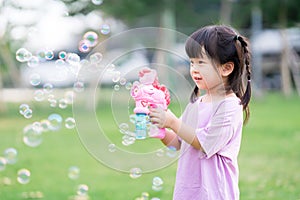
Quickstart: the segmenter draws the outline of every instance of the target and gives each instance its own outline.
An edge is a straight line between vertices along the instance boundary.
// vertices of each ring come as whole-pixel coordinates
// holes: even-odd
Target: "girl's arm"
[[[152,123],[156,123],[159,128],[169,128],[173,130],[173,134],[177,134],[180,138],[184,140],[195,148],[204,152],[204,151],[195,133],[195,129],[182,122],[182,120],[178,119],[170,110],[166,111],[163,110],[159,108],[151,108],[150,111],[150,118]],[[163,138],[163,143],[166,144],[165,141],[167,142],[171,140],[169,139],[174,139],[175,136],[168,133],[164,139]]]
[[[172,146],[176,148],[178,150],[180,149],[181,143],[179,140],[177,135],[171,130],[166,129],[166,134],[164,138],[162,139],[161,140],[164,145],[169,147]]]

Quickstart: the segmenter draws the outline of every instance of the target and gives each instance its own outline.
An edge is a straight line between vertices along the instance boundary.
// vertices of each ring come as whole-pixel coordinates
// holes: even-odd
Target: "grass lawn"
[[[19,114],[18,108],[20,104],[8,104],[8,113],[0,113],[0,157],[4,156],[3,152],[8,148],[15,148],[18,152],[16,164],[7,164],[4,170],[0,171],[0,200],[35,199],[41,198],[49,200],[60,199],[76,199],[77,189],[80,184],[85,184],[89,188],[87,193],[90,199],[98,200],[103,199],[111,200],[116,199],[135,200],[143,193],[148,193],[150,198],[157,197],[163,200],[172,199],[172,194],[175,178],[176,162],[153,172],[143,174],[138,178],[131,178],[128,173],[116,171],[96,160],[86,149],[79,138],[76,129],[68,129],[63,127],[58,131],[50,131],[43,133],[43,141],[41,145],[33,148],[24,144],[22,140],[22,130],[26,125],[46,118],[50,113],[59,113],[64,119],[73,116],[71,106],[65,109],[53,108],[35,102],[30,104],[34,112],[32,118],[26,119]],[[287,99],[277,94],[268,94],[262,99],[253,99],[251,103],[251,115],[249,123],[244,127],[242,146],[239,158],[240,174],[240,191],[242,200],[267,200],[279,200],[286,199],[295,200],[300,199],[300,152],[300,98],[296,96]],[[96,115],[101,121],[101,128],[107,132],[117,132],[109,136],[109,140],[121,148],[130,151],[136,151],[146,152],[161,145],[159,141],[153,140],[138,141],[133,145],[127,147],[121,144],[122,134],[118,132],[118,128],[115,122],[111,120],[111,112],[108,105],[98,105]],[[29,184],[20,184],[17,180],[17,170],[27,168],[31,173]],[[162,191],[152,191],[152,181],[155,176],[161,177],[164,182]],[[79,177],[75,180],[68,178],[68,169],[72,166],[77,166],[80,170]],[[112,116],[120,120],[123,116]],[[178,114],[180,109],[173,107]],[[89,127],[86,127],[87,133]]]

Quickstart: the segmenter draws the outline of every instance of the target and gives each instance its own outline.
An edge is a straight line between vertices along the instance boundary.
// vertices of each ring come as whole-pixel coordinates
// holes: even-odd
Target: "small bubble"
[[[148,200],[150,195],[149,194],[148,192],[143,192],[141,195],[142,200]]]
[[[45,99],[44,92],[43,90],[39,89],[40,90],[36,90],[34,93],[34,99],[39,102],[44,100]]]
[[[94,64],[97,64],[101,62],[103,58],[103,55],[99,52],[97,52],[93,54],[90,56],[90,62]]]
[[[31,118],[33,113],[33,111],[29,108],[30,109],[26,109],[24,112],[23,116],[27,119]]]
[[[90,43],[86,40],[81,40],[78,44],[78,50],[83,53],[86,53],[90,51],[90,48],[88,43]]]
[[[78,81],[74,83],[73,87],[74,91],[80,93],[78,92],[83,92],[84,91],[84,87],[85,87],[83,82],[79,81]]]
[[[59,108],[63,109],[67,108],[68,104],[67,105],[67,100],[63,98],[59,100]]]
[[[71,129],[75,128],[76,125],[75,120],[74,118],[70,117],[69,117],[65,119],[65,126],[67,129]]]
[[[50,124],[49,120],[45,119],[44,119],[40,121],[40,125],[42,130],[42,132],[46,132],[49,131]]]
[[[28,51],[28,50],[24,48],[21,48],[17,50],[16,55],[16,59],[20,62],[26,62],[30,60],[32,56],[32,53]]]
[[[36,86],[40,84],[41,82],[41,78],[39,74],[35,73],[33,73],[32,75],[31,73],[30,79],[30,83],[32,86]]]
[[[21,184],[25,184],[29,183],[31,174],[29,170],[27,169],[20,169],[17,173],[17,181]]]
[[[100,32],[105,35],[109,34],[110,32],[110,26],[107,24],[102,24],[100,28]]]
[[[113,74],[112,81],[114,82],[118,82],[120,80],[121,76],[121,72],[117,71],[116,70]]]
[[[22,115],[24,115],[24,112],[28,109],[30,108],[28,104],[21,104],[19,107],[19,113]]]
[[[80,184],[77,189],[77,194],[80,196],[87,196],[88,190],[89,189],[87,185],[83,184]]]
[[[142,176],[142,170],[139,168],[134,168],[130,169],[130,177],[134,179],[138,178]]]
[[[127,134],[128,135],[124,135],[122,138],[122,143],[124,146],[128,146],[133,144],[135,142],[136,138],[134,136]]]
[[[32,68],[37,67],[39,64],[39,58],[36,56],[32,56],[27,63],[28,66]]]
[[[177,151],[176,147],[172,146],[168,146],[170,147],[167,147],[167,150],[166,155],[169,157],[175,157],[177,155]]]
[[[63,67],[65,65],[65,61],[62,59],[57,59],[55,62],[55,66],[58,68]]]
[[[114,85],[114,89],[115,91],[119,91],[120,90],[120,86],[117,84],[118,85]]]
[[[79,178],[80,174],[80,168],[76,166],[71,166],[68,170],[68,176],[71,180],[75,180]]]
[[[17,161],[17,157],[18,153],[16,149],[14,148],[7,148],[4,152],[4,156],[7,162],[7,164],[15,164]]]
[[[42,134],[41,130],[36,128],[36,127],[31,124],[24,127],[23,132],[23,141],[27,146],[31,147],[35,147],[39,146],[42,142]]]
[[[164,155],[164,150],[163,149],[159,149],[156,151],[156,155],[159,157],[163,157]]]
[[[120,77],[119,83],[120,81],[120,85],[125,85],[127,80],[125,79],[127,78],[122,77],[121,79]]]
[[[127,82],[125,85],[125,87],[127,90],[131,90],[132,86],[132,83],[131,82]]]
[[[96,33],[92,31],[89,31],[85,33],[83,37],[84,40],[86,40],[89,47],[93,47],[96,46],[96,45],[98,41],[98,37],[97,33]]]
[[[159,177],[154,177],[152,183],[152,190],[157,191],[161,191],[163,188],[163,180]]]
[[[67,54],[65,51],[60,51],[58,54],[58,56],[59,58],[64,60],[65,58],[66,60]]]
[[[129,130],[129,125],[126,123],[121,123],[120,125],[119,123],[119,128],[121,133],[124,134],[126,134]]]
[[[74,53],[68,53],[67,55],[66,62],[67,62],[71,65],[75,65],[79,64],[80,60],[80,58],[78,54]]]
[[[62,118],[61,115],[54,113],[52,115],[51,113],[48,117],[48,119],[50,123],[49,129],[53,131],[56,131],[60,129],[61,127],[62,122]]]
[[[115,152],[116,150],[116,145],[114,144],[109,144],[108,146],[108,150],[111,152]]]
[[[46,50],[45,52],[45,56],[46,60],[52,60],[54,57],[54,52],[51,50]]]
[[[48,94],[52,92],[53,90],[53,85],[50,83],[45,83],[43,86],[43,91]]]

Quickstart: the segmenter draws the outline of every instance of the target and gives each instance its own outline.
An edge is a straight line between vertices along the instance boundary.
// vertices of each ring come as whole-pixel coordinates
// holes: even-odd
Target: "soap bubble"
[[[31,175],[30,171],[27,169],[20,169],[17,173],[17,181],[21,184],[25,184],[29,183],[30,179],[30,175]]]
[[[163,157],[164,155],[164,150],[163,149],[159,149],[156,151],[156,155],[159,157]]]
[[[92,0],[92,3],[96,5],[101,5],[103,2],[103,0]]]
[[[61,59],[66,59],[67,55],[68,54],[64,51],[60,51],[58,54],[58,57]]]
[[[35,90],[34,95],[34,99],[39,102],[44,100],[45,96],[44,95],[44,91],[40,89],[39,90]]]
[[[67,105],[67,100],[63,98],[59,100],[59,108],[64,109],[66,108],[68,104]]]
[[[141,195],[141,199],[144,200],[148,200],[150,195],[149,194],[148,192],[143,192]]]
[[[120,80],[121,74],[119,71],[115,71],[113,74],[112,82],[113,81],[114,82],[118,82]]]
[[[30,75],[30,83],[32,86],[36,86],[40,84],[41,82],[41,78],[39,74],[35,73],[34,73]]]
[[[120,85],[125,85],[127,80],[125,79],[127,78],[122,77],[121,79],[120,77],[119,83],[120,81]]]
[[[53,85],[50,83],[45,83],[43,86],[43,91],[48,94],[52,92],[53,90]]]
[[[49,131],[50,123],[48,119],[44,119],[40,121],[40,125],[43,132]]]
[[[51,50],[46,50],[45,52],[45,56],[46,60],[52,60],[54,57],[54,52]]]
[[[28,51],[28,50],[24,48],[21,48],[17,50],[16,55],[16,59],[20,62],[25,62],[29,61],[32,56],[32,53]]]
[[[80,171],[79,167],[75,166],[71,166],[68,171],[68,176],[71,180],[75,180],[79,178],[80,172]]]
[[[61,116],[61,115],[54,113],[52,115],[51,113],[48,117],[48,119],[50,123],[49,129],[53,131],[56,131],[60,129],[61,128],[62,120],[63,120]]]
[[[78,50],[81,52],[86,53],[90,51],[89,42],[86,40],[81,40],[78,44]]]
[[[127,82],[125,85],[125,87],[127,90],[131,90],[132,84],[131,82]]]
[[[83,92],[84,90],[84,83],[80,81],[76,81],[73,86],[74,91],[77,92]]]
[[[66,61],[71,65],[75,65],[79,64],[80,60],[80,58],[78,54],[74,53],[68,53],[67,56]]]
[[[168,146],[170,147],[167,147],[166,155],[169,157],[171,157],[171,158],[176,156],[177,155],[177,151],[176,147],[172,146]]]
[[[23,116],[27,119],[31,118],[33,113],[33,111],[29,108],[25,110],[23,114]]]
[[[5,158],[4,157],[0,157],[0,171],[1,171],[5,170],[7,162]]]
[[[32,68],[37,67],[39,64],[39,58],[36,56],[32,56],[27,63],[28,66]]]
[[[163,187],[163,180],[159,177],[154,177],[152,183],[152,190],[157,191],[161,191]]]
[[[116,145],[114,144],[109,144],[108,146],[108,150],[111,152],[115,152],[116,150]]]
[[[67,129],[71,129],[75,128],[76,122],[75,124],[75,119],[71,117],[69,117],[65,119],[65,126]]]
[[[92,31],[89,31],[85,33],[83,37],[84,40],[86,40],[89,47],[93,47],[96,46],[96,45],[98,41],[98,37],[97,33],[96,33]]]
[[[122,134],[127,134],[127,133],[129,130],[129,125],[126,123],[122,123],[120,124],[119,125],[119,129]]]
[[[88,190],[89,189],[87,185],[83,184],[80,184],[79,186],[78,184],[77,193],[79,196],[87,196]]]
[[[124,146],[128,146],[134,143],[136,139],[136,138],[132,136],[127,134],[128,135],[124,135],[122,138],[122,143]]]
[[[35,126],[31,124],[26,126],[25,126],[23,130],[23,141],[27,146],[31,147],[35,147],[39,146],[42,142],[42,133],[40,129],[35,127]]]
[[[14,148],[7,148],[4,152],[4,156],[7,162],[7,164],[15,164],[17,160],[17,157],[18,153],[16,149]]]
[[[21,104],[19,107],[19,113],[22,115],[24,115],[24,113],[27,109],[31,109],[30,108],[28,104]]]
[[[119,91],[120,89],[120,87],[117,83],[115,86],[114,84],[114,89],[115,91]]]
[[[55,61],[55,65],[58,69],[64,66],[65,66],[65,61],[62,59],[58,59]]]
[[[130,177],[134,179],[138,178],[142,176],[142,170],[139,168],[134,168],[130,169]]]
[[[90,62],[96,64],[96,63],[100,63],[103,58],[103,55],[99,52],[95,52],[97,53],[93,53],[90,57],[89,60],[90,58]]]
[[[109,34],[110,32],[110,26],[107,24],[102,24],[100,28],[100,32],[105,35]]]

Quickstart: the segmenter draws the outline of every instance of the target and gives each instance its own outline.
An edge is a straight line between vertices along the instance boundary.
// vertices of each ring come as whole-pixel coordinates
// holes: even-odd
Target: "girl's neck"
[[[219,93],[221,92],[211,92],[207,91],[205,95],[202,96],[201,101],[202,102],[209,102],[218,101],[224,99],[228,97],[234,97],[236,96],[234,92],[231,89],[230,91],[226,91]]]

